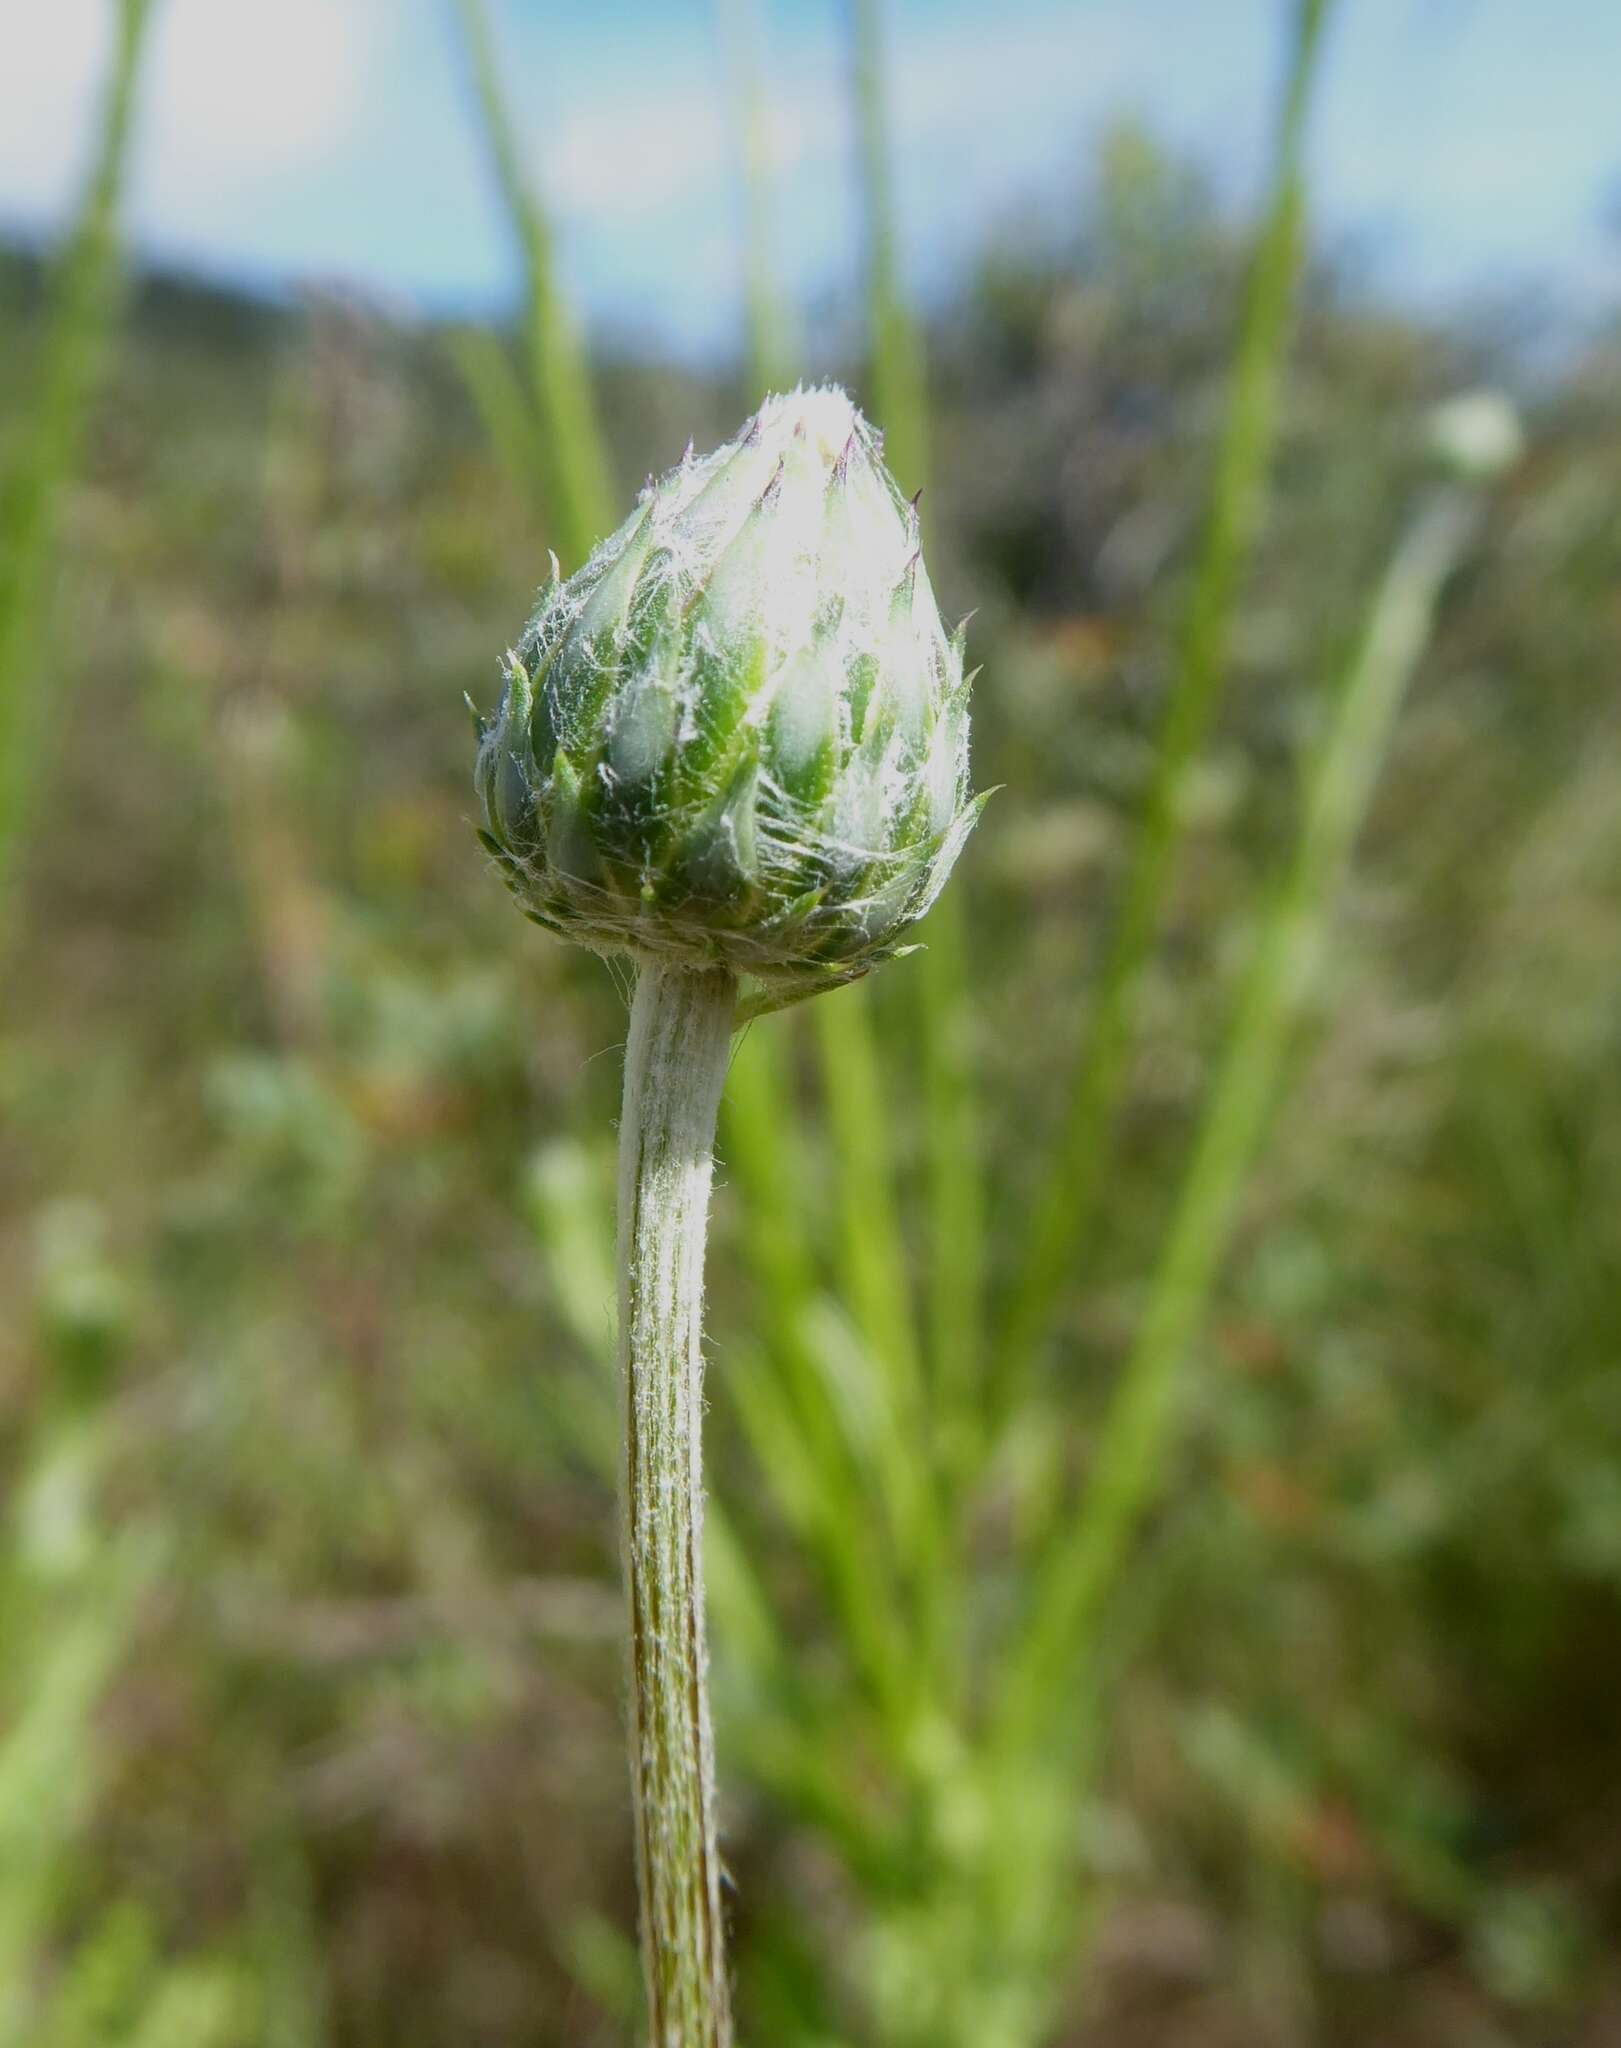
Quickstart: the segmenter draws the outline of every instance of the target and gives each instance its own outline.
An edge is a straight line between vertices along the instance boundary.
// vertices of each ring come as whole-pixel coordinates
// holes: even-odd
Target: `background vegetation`
[[[715,1674],[743,2034],[754,2043],[1593,2044],[1621,2033],[1621,951],[1620,331],[1598,331],[1530,361],[1489,319],[1424,326],[1312,262],[1276,394],[1276,452],[1225,570],[1212,568],[1210,479],[1230,464],[1235,353],[1256,323],[1254,239],[1140,129],[1120,127],[1051,226],[1002,237],[919,337],[874,234],[875,375],[861,329],[815,363],[896,412],[927,340],[930,555],[945,602],[976,613],[976,780],[996,798],[952,888],[961,922],[872,985],[754,1029],[735,1068],[710,1267]],[[331,294],[279,311],[166,278],[140,279],[76,470],[71,415],[93,384],[81,350],[60,413],[7,403],[0,451],[39,623],[4,643],[29,736],[0,1034],[0,1432],[8,1516],[0,1572],[0,2043],[167,2048],[488,2048],[629,2041],[637,1994],[621,1737],[609,1382],[611,1149],[624,1004],[602,967],[520,927],[473,845],[462,688],[486,700],[546,557],[601,482],[558,494],[558,428],[587,402],[536,212],[527,217],[528,314],[512,337],[408,327]],[[1371,598],[1426,491],[1429,408],[1483,379],[1520,393],[1529,443],[1447,587],[1187,1370],[1168,1483],[1105,1608],[1033,1664],[1019,1617],[1065,1545],[1156,1275],[1233,1014]],[[1168,802],[1167,908],[1140,965],[1106,1164],[1059,1274],[1055,1333],[1010,1355],[956,1337],[1019,1299],[1030,1228],[1165,756],[1161,710],[1193,659],[1223,692]],[[601,355],[589,365],[619,503],[643,474],[731,431],[751,385]],[[105,319],[106,192],[56,287],[21,253],[0,266],[0,386],[60,392],[62,343]],[[785,347],[760,279],[755,361]],[[1284,159],[1271,216],[1296,232]]]

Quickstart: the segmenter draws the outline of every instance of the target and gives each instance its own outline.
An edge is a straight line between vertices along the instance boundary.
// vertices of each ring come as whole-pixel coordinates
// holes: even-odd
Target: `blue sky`
[[[130,207],[138,247],[211,274],[280,289],[306,276],[347,280],[402,306],[482,309],[502,304],[514,286],[514,262],[472,123],[447,0],[159,0]],[[1312,154],[1318,237],[1356,245],[1386,287],[1430,305],[1514,292],[1580,311],[1615,303],[1621,283],[1621,240],[1603,230],[1603,208],[1621,184],[1621,6],[1616,0],[1339,0]],[[1126,112],[1204,160],[1235,207],[1254,191],[1281,52],[1281,0],[889,0],[889,47],[901,210],[909,265],[921,290],[939,290],[986,234],[1074,202],[1103,125]],[[736,167],[712,0],[491,0],[529,155],[556,218],[567,278],[594,324],[704,356],[733,346],[741,322]],[[819,303],[848,289],[857,266],[839,0],[766,0],[780,269],[801,302]],[[38,232],[60,221],[79,172],[111,0],[9,1],[0,31],[0,222]]]

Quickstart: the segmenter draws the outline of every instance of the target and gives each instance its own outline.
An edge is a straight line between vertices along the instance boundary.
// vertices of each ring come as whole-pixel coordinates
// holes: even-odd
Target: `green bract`
[[[936,897],[979,810],[967,797],[968,687],[961,636],[945,634],[919,550],[917,517],[882,464],[879,439],[842,391],[829,387],[769,398],[736,439],[702,460],[692,456],[643,491],[635,512],[566,583],[556,569],[506,666],[499,712],[481,725],[476,780],[486,819],[481,838],[530,918],[601,952],[650,955],[751,974],[782,989],[856,976],[887,954]]]

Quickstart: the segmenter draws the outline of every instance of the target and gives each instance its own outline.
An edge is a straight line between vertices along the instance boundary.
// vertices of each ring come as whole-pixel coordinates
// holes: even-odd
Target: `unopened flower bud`
[[[506,666],[502,704],[481,731],[476,780],[485,815],[482,840],[532,919],[603,953],[625,952],[752,974],[783,991],[856,975],[890,952],[936,897],[979,811],[968,795],[968,687],[961,636],[945,633],[919,550],[918,517],[882,464],[878,438],[841,390],[829,387],[770,398],[734,441],[649,483],[631,516],[566,583],[556,569]]]
[[[1429,417],[1428,445],[1431,453],[1445,467],[1465,481],[1485,484],[1512,467],[1524,451],[1524,434],[1516,411],[1510,400],[1500,392],[1482,388],[1461,393],[1433,407]]]

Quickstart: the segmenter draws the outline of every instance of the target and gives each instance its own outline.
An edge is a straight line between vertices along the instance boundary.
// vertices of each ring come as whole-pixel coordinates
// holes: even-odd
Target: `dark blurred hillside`
[[[0,1438],[16,1520],[2,1582],[11,1639],[0,1777],[57,1789],[0,1827],[0,1934],[55,2019],[32,2042],[494,2048],[625,2041],[635,1998],[603,1367],[620,993],[603,968],[520,928],[473,844],[464,688],[486,704],[545,564],[546,532],[479,430],[443,335],[329,295],[274,309],[177,280],[141,280],[68,523],[50,659],[57,702],[0,1042]],[[1621,954],[1621,337],[1607,336],[1527,397],[1528,452],[1455,586],[1398,744],[1197,1373],[1192,1436],[1133,1590],[1127,1676],[1100,1798],[1074,1824],[1106,1904],[1060,2038],[1162,2047],[1476,2048],[1621,2040]],[[998,1278],[1053,1120],[1152,743],[1230,349],[1239,251],[1198,180],[1122,130],[1079,231],[1000,244],[933,332],[935,582],[949,611],[977,609],[976,781],[1003,786],[962,868],[980,994]],[[1202,772],[1108,1204],[1016,1454],[1057,1486],[1070,1476],[1137,1302],[1270,867],[1292,831],[1302,755],[1424,468],[1427,409],[1463,386],[1517,375],[1497,342],[1413,322],[1322,273],[1307,293],[1264,544],[1242,608],[1226,714]],[[745,2031],[757,2043],[865,2038],[842,1985],[854,1916],[826,1854],[741,1767],[726,1787]],[[605,361],[599,389],[623,489],[732,429],[748,401],[734,383]],[[799,1562],[761,1510],[725,1382],[749,1324],[724,1186],[712,1267],[714,1477],[794,1603]],[[0,385],[25,389],[39,306],[33,265],[0,264]],[[874,988],[911,1172],[907,964]],[[747,1690],[723,1633],[715,1651],[722,1721]],[[826,1161],[814,1142],[804,1192],[813,1226],[826,1209]]]

